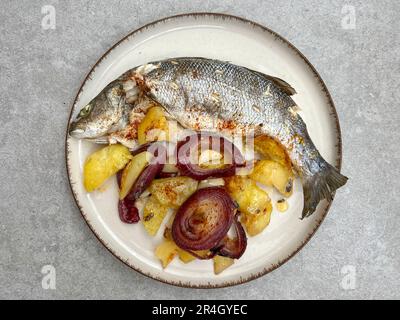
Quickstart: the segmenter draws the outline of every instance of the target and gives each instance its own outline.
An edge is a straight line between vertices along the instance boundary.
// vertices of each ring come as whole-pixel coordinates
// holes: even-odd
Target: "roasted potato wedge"
[[[178,256],[181,261],[186,264],[195,260],[196,258],[188,252],[178,247],[175,243],[171,238],[166,238],[156,249],[155,255],[160,259],[164,268],[173,260],[175,256]]]
[[[160,140],[161,141],[167,140],[168,134],[168,122],[165,116],[163,108],[159,106],[154,106],[147,111],[146,115],[139,125],[138,128],[138,141],[141,145],[147,142],[156,141]]]
[[[271,201],[267,193],[259,187],[257,185],[253,180],[245,176],[235,176],[226,179],[226,188],[228,192],[234,200],[238,203],[240,211],[245,214],[258,214],[268,210],[271,204]]]
[[[119,195],[121,200],[124,199],[131,189],[133,185],[141,173],[148,164],[152,156],[151,153],[145,151],[134,156],[128,165],[124,169],[122,173],[121,180],[121,186]]]
[[[159,229],[161,224],[165,217],[168,211],[168,207],[161,205],[157,199],[153,194],[148,199],[145,205],[143,213],[143,223],[144,227],[148,234],[152,236],[156,235]]]
[[[277,162],[270,160],[259,160],[256,164],[253,171],[250,175],[251,179],[268,186],[273,186],[283,195],[287,197],[291,195],[293,191],[293,181],[294,179],[293,172],[288,170],[286,167]]]
[[[242,213],[241,220],[247,232],[251,236],[255,236],[265,229],[269,223],[272,210],[272,203],[267,193],[259,187],[257,185],[255,181],[245,176],[236,176],[231,178],[226,179],[226,187],[232,198],[238,203],[240,212]]]
[[[198,161],[199,166],[203,168],[212,169],[216,168],[220,168],[225,167],[223,154],[219,152],[212,150],[204,150],[204,151],[200,153]]]
[[[209,179],[203,180],[199,182],[198,188],[200,189],[203,188],[219,186],[224,186],[225,184],[225,182],[223,178],[211,178]]]
[[[171,178],[167,178],[159,179],[154,180],[150,186],[150,191],[157,199],[162,205],[173,208],[177,209],[185,202],[187,198],[197,190],[198,182],[192,178],[186,177],[175,177]]]
[[[241,222],[245,228],[249,236],[255,236],[260,233],[269,225],[272,211],[272,205],[269,201],[269,203],[266,207],[266,210],[257,214],[243,214],[241,217]]]
[[[155,252],[156,257],[161,261],[163,268],[166,268],[168,265],[174,258],[178,253],[178,249],[179,249],[173,241],[169,240],[164,240],[163,242],[156,247]]]
[[[214,266],[214,272],[217,276],[219,274],[229,267],[234,264],[234,259],[228,258],[229,257],[218,256],[218,255],[213,258]]]
[[[186,264],[187,263],[194,261],[196,258],[188,252],[182,249],[178,248],[178,254],[179,258],[182,262]]]
[[[88,157],[85,162],[83,172],[83,181],[85,189],[89,192],[91,192],[100,187],[106,180],[117,172],[125,167],[128,162],[133,158],[127,147],[118,144],[114,144],[105,147],[95,152]]]
[[[276,141],[268,136],[264,135],[260,135],[254,139],[254,149],[264,157],[267,159],[272,160],[279,163],[290,171],[292,171],[292,167],[290,159],[282,145],[281,145]]]

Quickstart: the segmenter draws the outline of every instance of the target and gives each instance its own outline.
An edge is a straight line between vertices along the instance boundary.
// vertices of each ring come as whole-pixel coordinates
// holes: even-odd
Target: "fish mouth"
[[[70,136],[78,139],[82,137],[82,136],[85,132],[85,130],[77,128],[72,128],[74,127],[70,126],[69,133]]]
[[[74,121],[70,123],[69,127],[68,132],[71,137],[79,139],[84,138],[85,130],[83,129],[78,127],[78,123]]]

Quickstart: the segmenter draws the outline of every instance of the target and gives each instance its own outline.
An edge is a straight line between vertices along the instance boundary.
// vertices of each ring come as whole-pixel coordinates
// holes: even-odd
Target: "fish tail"
[[[340,173],[336,168],[325,162],[322,170],[311,176],[306,176],[303,180],[303,184],[304,206],[302,214],[302,219],[311,215],[315,211],[318,204],[322,199],[332,199],[333,193],[347,182],[348,178]]]

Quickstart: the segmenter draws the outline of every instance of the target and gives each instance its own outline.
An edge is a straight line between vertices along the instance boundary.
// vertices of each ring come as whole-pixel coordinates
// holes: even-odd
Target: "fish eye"
[[[92,106],[93,105],[89,104],[87,105],[83,108],[80,110],[82,111],[80,111],[78,116],[81,118],[87,117],[90,113],[92,110]]]

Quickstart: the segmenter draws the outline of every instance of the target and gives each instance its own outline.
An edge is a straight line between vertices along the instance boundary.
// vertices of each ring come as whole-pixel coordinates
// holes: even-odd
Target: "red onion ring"
[[[247,239],[246,234],[243,227],[238,219],[238,215],[236,215],[233,222],[236,234],[236,238],[233,239],[227,238],[224,239],[219,247],[216,252],[219,255],[228,257],[234,259],[238,259],[242,256],[246,249],[247,245]]]
[[[177,146],[177,166],[181,174],[182,175],[190,177],[197,180],[203,180],[212,177],[218,178],[221,177],[226,177],[235,175],[236,167],[242,166],[245,161],[242,155],[235,145],[223,137],[215,135],[211,133],[199,133],[188,137],[183,141],[179,142]],[[226,165],[222,168],[212,168],[214,169],[201,168],[198,164],[192,163],[192,152],[194,151],[198,152],[199,147],[203,150],[210,149],[221,153],[228,156],[232,163]]]
[[[198,190],[187,199],[177,211],[172,227],[172,237],[176,244],[181,248],[189,251],[206,250],[211,249],[216,247],[226,235],[233,221],[236,209],[236,207],[233,201],[225,190],[219,187],[211,187]]]

